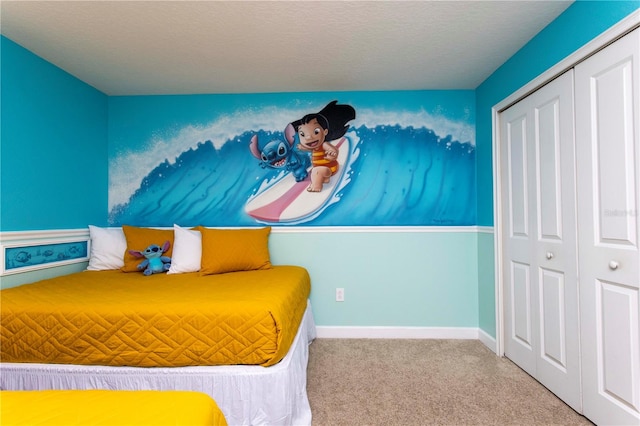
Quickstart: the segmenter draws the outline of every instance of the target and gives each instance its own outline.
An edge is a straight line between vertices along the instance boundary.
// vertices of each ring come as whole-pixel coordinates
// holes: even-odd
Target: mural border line
[[[470,226],[379,226],[367,227],[363,226],[353,227],[322,227],[318,226],[310,227],[297,226],[293,227],[272,226],[272,233],[474,233],[494,233],[494,226],[479,226],[474,225]],[[84,240],[89,238],[89,228],[80,229],[42,230],[18,231],[0,231],[0,245],[20,243],[35,245],[44,240],[52,240],[71,239],[75,238]],[[220,229],[240,229],[249,227],[216,227]],[[172,227],[157,227],[153,226],[149,228],[164,229],[172,229]],[[121,228],[116,226],[107,228],[116,229]]]
[[[272,233],[493,233],[493,227],[483,226],[477,226],[386,226],[364,227],[302,227],[298,226],[294,227],[272,227]]]

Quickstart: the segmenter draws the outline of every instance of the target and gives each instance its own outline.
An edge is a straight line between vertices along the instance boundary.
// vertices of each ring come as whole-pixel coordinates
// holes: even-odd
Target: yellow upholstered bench
[[[99,390],[47,390],[43,391],[0,391],[0,422],[1,426],[31,425],[51,426],[55,425],[76,426],[96,425],[105,426],[150,426],[173,425],[196,426],[212,425],[219,426],[227,425],[224,416],[212,398],[204,393],[185,391],[121,391]]]

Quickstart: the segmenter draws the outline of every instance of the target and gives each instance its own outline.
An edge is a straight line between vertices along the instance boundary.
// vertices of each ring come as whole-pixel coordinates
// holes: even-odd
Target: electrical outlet
[[[339,302],[343,302],[344,300],[344,288],[336,288],[336,301]]]

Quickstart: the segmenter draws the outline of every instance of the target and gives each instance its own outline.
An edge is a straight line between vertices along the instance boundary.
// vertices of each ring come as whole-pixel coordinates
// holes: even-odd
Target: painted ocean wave
[[[362,125],[346,133],[355,142],[353,159],[337,193],[325,210],[301,224],[308,226],[457,226],[476,224],[475,148],[472,143],[455,141],[451,136],[440,137],[433,130],[395,125],[378,125],[370,128]],[[257,133],[260,140],[284,139],[282,132],[263,131],[245,132],[221,144],[210,141],[201,142],[179,155],[174,163],[165,160],[150,172],[126,203],[120,204],[111,209],[109,217],[111,225],[170,226],[175,223],[185,226],[201,225],[226,227],[259,225],[256,221],[245,213],[244,206],[249,199],[278,178],[279,171],[260,167],[248,148],[251,137]]]
[[[202,124],[190,124],[156,133],[148,141],[135,141],[117,149],[109,161],[109,192],[108,201],[110,210],[118,204],[125,204],[139,187],[140,183],[155,167],[166,159],[171,163],[185,151],[197,148],[199,142],[211,140],[215,148],[220,149],[226,142],[234,140],[247,129],[260,129],[270,132],[280,132],[293,117],[301,117],[317,108],[316,104],[303,102],[295,107],[288,108],[271,106],[254,109],[244,109],[219,116],[209,122]],[[466,120],[452,120],[440,114],[429,113],[422,108],[415,110],[390,110],[386,108],[358,108],[356,119],[350,123],[352,128],[366,127],[371,128],[384,125],[395,124],[408,128],[427,128],[442,136],[450,135],[454,140],[475,145],[475,126]]]

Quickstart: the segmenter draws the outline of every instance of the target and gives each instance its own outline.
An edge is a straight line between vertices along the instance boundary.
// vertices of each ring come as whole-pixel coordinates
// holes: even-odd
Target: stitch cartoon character
[[[272,140],[262,147],[260,146],[257,135],[252,136],[249,148],[253,156],[261,160],[260,165],[263,168],[285,169],[292,172],[297,182],[304,180],[309,175],[307,170],[311,162],[308,156],[294,151],[295,137],[295,131],[290,123],[285,130],[286,141]]]
[[[347,132],[348,128],[347,122],[355,119],[355,109],[349,105],[338,105],[336,101],[332,101],[317,113],[308,114],[298,120],[291,123],[299,136],[300,148],[312,152],[311,183],[306,190],[310,192],[320,192],[323,187],[338,170],[339,165],[337,159],[339,150],[329,142],[341,138]]]
[[[171,264],[171,258],[162,255],[169,250],[170,242],[166,241],[162,247],[154,244],[149,245],[144,251],[129,250],[129,254],[130,254],[137,258],[146,258],[137,266],[138,270],[143,270],[144,275],[148,276],[155,273],[159,273],[169,271]]]

